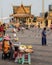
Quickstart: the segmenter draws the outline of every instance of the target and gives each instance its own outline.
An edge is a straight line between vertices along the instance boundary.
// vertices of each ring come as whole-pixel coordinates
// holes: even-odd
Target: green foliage
[[[33,22],[36,22],[37,18],[38,17],[34,17]]]
[[[45,20],[48,16],[48,12],[45,12],[44,16]]]

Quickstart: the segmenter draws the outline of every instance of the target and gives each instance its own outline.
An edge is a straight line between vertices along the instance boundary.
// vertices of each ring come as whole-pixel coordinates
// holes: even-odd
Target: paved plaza
[[[31,63],[32,61],[31,65],[52,65],[52,31],[48,31],[46,32],[51,34],[47,34],[47,46],[42,46],[41,43],[41,34],[42,30],[38,31],[38,28],[37,30],[35,29],[31,29],[29,30],[24,30],[24,33],[20,32],[22,31],[18,32],[17,31],[17,36],[19,39],[17,43],[20,42],[23,44],[30,45],[32,45],[34,50],[34,53],[31,54],[31,60],[32,58]],[[6,60],[2,60],[1,57],[1,51],[0,53],[0,65],[21,65],[21,64],[16,63],[12,61]],[[11,29],[9,29],[5,32],[8,34],[13,38],[13,32],[12,34]],[[25,64],[23,65],[27,65],[29,64]],[[14,40],[13,43],[15,43]]]

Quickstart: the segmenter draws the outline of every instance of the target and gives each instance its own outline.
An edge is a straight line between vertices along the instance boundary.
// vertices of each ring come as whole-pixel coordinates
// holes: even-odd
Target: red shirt
[[[3,32],[4,30],[4,26],[0,26],[0,32]]]

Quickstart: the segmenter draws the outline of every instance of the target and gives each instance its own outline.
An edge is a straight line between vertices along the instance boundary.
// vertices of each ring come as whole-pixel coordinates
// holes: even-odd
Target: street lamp
[[[42,12],[44,18],[44,0],[42,0]]]

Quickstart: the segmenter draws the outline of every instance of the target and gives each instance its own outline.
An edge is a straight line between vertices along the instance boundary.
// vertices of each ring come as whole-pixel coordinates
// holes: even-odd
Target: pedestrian
[[[14,47],[13,43],[11,41],[10,43],[10,60],[13,60],[13,56],[15,48]]]
[[[22,33],[24,33],[25,28],[23,26],[21,29]]]
[[[20,31],[20,27],[18,27],[18,33]]]
[[[4,36],[6,31],[6,27],[5,23],[1,26],[3,27],[3,30]]]
[[[4,38],[2,46],[2,51],[3,51],[2,55],[2,59],[6,59],[9,58],[10,54],[10,40],[9,36],[4,36]]]
[[[44,44],[45,46],[47,42],[46,37],[46,28],[44,28],[42,32],[42,47]]]

